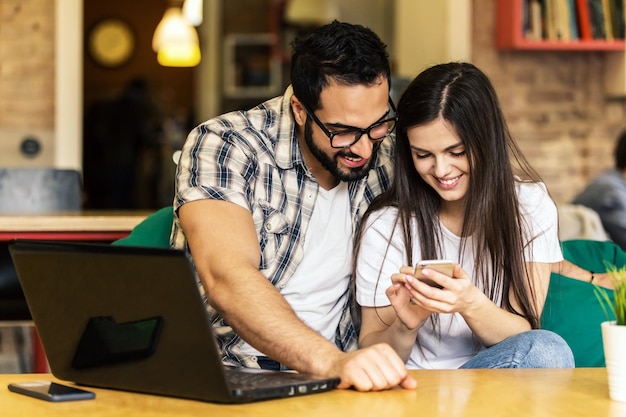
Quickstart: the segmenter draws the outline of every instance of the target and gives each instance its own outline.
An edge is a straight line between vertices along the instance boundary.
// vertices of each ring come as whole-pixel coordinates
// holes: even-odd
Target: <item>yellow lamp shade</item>
[[[153,36],[152,46],[157,54],[157,59],[160,64],[164,66],[174,66],[181,67],[197,65],[201,59],[198,36],[196,30],[184,18],[180,8],[174,7],[167,9],[161,21],[158,25]]]
[[[340,14],[339,7],[334,0],[319,0],[315,1],[309,0],[288,0],[285,12],[285,20],[294,24],[317,25],[329,22],[334,19],[338,19]]]
[[[186,43],[164,43],[160,48],[157,54],[157,60],[160,65],[174,67],[190,67],[198,65],[201,59],[200,47],[196,44]]]

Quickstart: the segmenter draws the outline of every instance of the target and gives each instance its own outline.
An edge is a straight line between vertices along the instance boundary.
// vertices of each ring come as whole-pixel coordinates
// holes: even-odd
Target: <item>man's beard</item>
[[[350,152],[348,148],[343,149],[331,157],[314,144],[310,117],[308,117],[304,127],[304,135],[305,141],[310,151],[313,155],[322,165],[322,166],[340,181],[348,182],[358,180],[366,176],[372,167],[378,150],[379,144],[375,144],[370,158],[367,164],[357,168],[349,169],[347,171],[340,169],[338,161],[339,155],[354,158],[360,157]]]

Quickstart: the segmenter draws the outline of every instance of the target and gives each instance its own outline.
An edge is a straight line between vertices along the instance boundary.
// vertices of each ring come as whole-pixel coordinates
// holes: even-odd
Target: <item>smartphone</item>
[[[421,270],[425,268],[437,271],[449,276],[452,276],[453,270],[456,263],[450,260],[422,260],[417,263],[415,270],[415,277],[421,281],[431,286],[442,289],[440,285],[428,278],[422,275]]]
[[[48,381],[27,381],[29,382],[15,383],[11,383],[7,386],[10,391],[22,394],[43,400],[55,402],[81,400],[91,399],[95,398],[95,393],[81,389]]]

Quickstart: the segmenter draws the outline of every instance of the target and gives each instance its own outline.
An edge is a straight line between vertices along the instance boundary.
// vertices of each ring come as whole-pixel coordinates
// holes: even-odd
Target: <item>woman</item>
[[[355,261],[357,302],[362,306],[360,345],[367,346],[380,342],[388,342],[412,368],[574,367],[572,353],[563,339],[553,333],[537,329],[549,282],[551,264],[563,260],[558,241],[556,207],[538,176],[530,167],[510,136],[493,87],[485,75],[470,63],[448,63],[434,66],[421,73],[408,87],[399,101],[393,185],[371,205],[363,220]],[[427,268],[421,272],[437,286],[431,286],[417,278],[414,271],[416,261],[448,258],[456,263],[450,276]]]

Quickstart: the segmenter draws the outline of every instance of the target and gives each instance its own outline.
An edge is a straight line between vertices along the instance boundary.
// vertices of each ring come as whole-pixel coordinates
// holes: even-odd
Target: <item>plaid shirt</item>
[[[231,112],[201,124],[190,133],[183,147],[176,180],[175,213],[182,204],[201,199],[215,199],[233,202],[250,211],[259,240],[261,253],[259,269],[280,292],[294,273],[304,255],[304,239],[317,197],[319,185],[305,164],[296,135],[295,124],[290,107],[290,98],[294,93],[289,86],[284,95],[270,100],[248,111]],[[387,139],[381,145],[373,168],[366,178],[348,183],[353,235],[367,207],[375,197],[388,187],[391,173],[392,140]],[[207,302],[210,319],[214,326],[225,363],[249,367],[258,367],[256,359],[238,353],[243,341]],[[354,304],[349,296],[333,342],[343,350],[356,349],[357,336],[352,318]],[[176,216],[170,243],[175,248],[188,250],[185,235]]]

